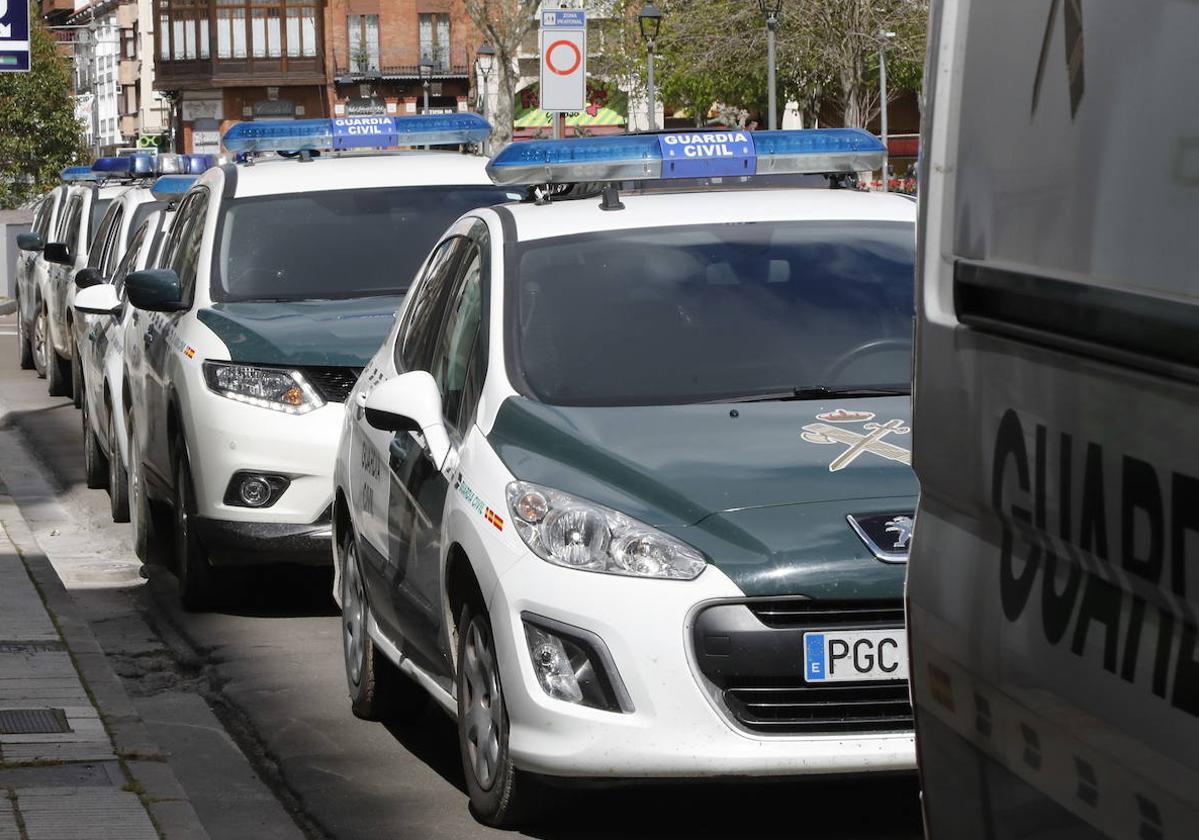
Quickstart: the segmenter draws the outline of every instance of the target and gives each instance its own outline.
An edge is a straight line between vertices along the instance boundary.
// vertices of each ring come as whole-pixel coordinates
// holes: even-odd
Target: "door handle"
[[[357,393],[355,400],[356,406],[356,419],[361,420],[364,415],[368,395],[365,390]]]

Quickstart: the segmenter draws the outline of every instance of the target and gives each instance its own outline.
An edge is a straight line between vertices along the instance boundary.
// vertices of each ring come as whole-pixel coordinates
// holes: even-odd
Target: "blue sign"
[[[826,679],[825,647],[825,635],[821,633],[809,633],[804,635],[805,655],[805,681],[822,681]]]
[[[332,119],[333,149],[368,148],[385,148],[397,145],[398,137],[394,119],[386,116],[360,116]]]
[[[0,0],[0,72],[25,72],[30,70],[30,33],[29,6],[27,0]]]
[[[584,10],[546,10],[542,12],[541,23],[541,29],[586,29],[586,15]]]
[[[662,159],[661,178],[695,178],[752,175],[756,174],[756,149],[750,132],[742,130],[683,132],[658,135]]]

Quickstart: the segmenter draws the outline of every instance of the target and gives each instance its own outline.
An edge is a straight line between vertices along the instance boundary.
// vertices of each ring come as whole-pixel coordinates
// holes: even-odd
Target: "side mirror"
[[[80,290],[76,293],[73,306],[76,311],[81,313],[99,315],[117,315],[123,306],[118,294],[113,285],[104,283],[100,283]]]
[[[26,251],[41,252],[45,246],[45,242],[39,234],[30,232],[18,234],[16,241],[19,249]]]
[[[43,250],[43,254],[46,260],[53,263],[65,265],[72,265],[73,259],[68,244],[57,242],[46,243]]]
[[[96,267],[87,266],[76,272],[74,279],[75,286],[79,290],[86,289],[104,283],[104,277],[100,270]]]
[[[417,431],[425,438],[426,448],[434,465],[439,471],[445,466],[451,451],[450,441],[443,422],[441,396],[433,377],[425,371],[412,371],[378,384],[368,395],[365,406],[366,422],[378,430],[398,432]]]
[[[176,272],[170,269],[147,269],[129,274],[125,281],[125,288],[129,301],[137,308],[149,311],[171,312],[186,309],[181,282]]]

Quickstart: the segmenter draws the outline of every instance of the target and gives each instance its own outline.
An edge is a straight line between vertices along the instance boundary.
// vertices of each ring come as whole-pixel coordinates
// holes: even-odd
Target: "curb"
[[[144,804],[161,835],[168,840],[209,840],[209,836],[166,760],[166,756],[154,742],[70,593],[65,587],[0,478],[0,520],[4,525],[65,644],[85,689],[89,694],[103,721],[117,755],[140,790]]]

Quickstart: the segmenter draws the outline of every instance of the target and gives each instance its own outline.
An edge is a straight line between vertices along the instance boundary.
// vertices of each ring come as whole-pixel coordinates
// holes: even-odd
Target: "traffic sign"
[[[29,6],[26,0],[0,0],[0,72],[27,72],[30,68],[30,33]]]
[[[580,112],[586,105],[586,14],[581,10],[542,11],[540,41],[540,108],[547,112]]]

